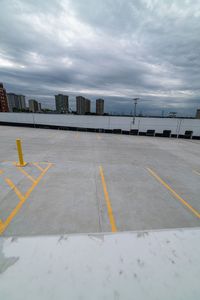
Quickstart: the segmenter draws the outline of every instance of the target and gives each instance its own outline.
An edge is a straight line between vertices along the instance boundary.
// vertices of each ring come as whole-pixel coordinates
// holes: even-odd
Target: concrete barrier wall
[[[134,127],[132,121],[132,117],[126,117],[104,116],[87,116],[69,115],[43,114],[21,113],[0,113],[0,122],[4,122],[17,123],[51,125],[73,127],[91,128],[114,129],[130,130],[131,129],[139,129],[140,132],[145,132],[149,129],[155,130],[157,133],[161,133],[165,130],[171,130],[172,134],[184,134],[186,130],[192,130],[194,136],[200,136],[200,120],[194,119],[181,119],[159,118],[136,118]]]

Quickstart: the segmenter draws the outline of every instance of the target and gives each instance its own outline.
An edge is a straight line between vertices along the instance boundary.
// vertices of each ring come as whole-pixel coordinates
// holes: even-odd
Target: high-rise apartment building
[[[104,113],[104,100],[102,99],[97,99],[96,102],[96,114],[99,115],[103,115]]]
[[[76,108],[77,114],[82,115],[87,114],[85,113],[90,113],[91,107],[91,101],[82,96],[77,96],[76,99]]]
[[[7,99],[7,97],[6,90],[4,88],[2,83],[0,83],[0,112],[8,112],[9,110]]]
[[[85,114],[85,98],[81,96],[77,96],[76,99],[76,110],[77,114],[81,115],[84,114]]]
[[[26,105],[25,96],[23,95],[17,95],[18,102],[19,108],[19,109],[24,110],[26,109]]]
[[[42,111],[42,107],[41,103],[38,103],[38,111],[41,112]]]
[[[14,109],[17,108],[17,99],[15,94],[13,93],[7,93],[7,97],[9,110],[11,112],[13,112]]]
[[[12,111],[10,112],[17,110],[25,110],[26,108],[25,96],[23,95],[17,95],[13,93],[7,93],[7,97],[8,101],[9,111]]]
[[[91,111],[91,101],[89,99],[85,99],[85,113],[90,113]]]
[[[200,109],[197,109],[196,114],[196,118],[199,119],[200,119]]]
[[[32,99],[30,99],[29,102],[29,111],[35,113],[36,111],[37,113],[39,109],[38,105],[38,102],[36,100]]]
[[[55,101],[56,111],[60,113],[68,113],[68,97],[67,95],[59,94],[57,95],[55,95]]]

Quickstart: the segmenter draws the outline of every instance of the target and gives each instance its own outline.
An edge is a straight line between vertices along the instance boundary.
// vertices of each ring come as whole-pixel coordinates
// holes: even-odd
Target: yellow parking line
[[[198,218],[200,218],[200,213],[195,209],[185,200],[179,195],[162,179],[152,170],[153,169],[148,168],[147,169],[152,176],[158,181],[167,189],[171,192],[173,196],[177,199],[185,206]]]
[[[0,170],[0,174],[3,174],[5,172],[2,170]]]
[[[107,189],[107,188],[106,184],[103,170],[102,166],[99,167],[101,179],[102,180],[102,184],[104,192],[105,199],[107,206],[108,213],[111,226],[112,232],[116,232],[117,230],[115,219],[113,214],[111,202],[109,196]]]
[[[37,165],[39,164],[35,162],[35,163],[32,164],[35,165],[40,171],[44,171],[44,169],[39,165]]]
[[[0,231],[1,233],[1,229],[3,228],[3,223],[1,219],[0,220]]]
[[[199,172],[195,170],[193,170],[194,173],[200,176],[200,172]]]
[[[46,167],[35,181],[33,184],[26,193],[25,195],[22,195],[20,191],[17,188],[12,182],[10,179],[6,178],[6,181],[13,190],[14,188],[15,193],[16,193],[20,200],[16,207],[13,210],[7,218],[5,222],[1,224],[0,225],[0,234],[2,234],[8,226],[13,219],[17,214],[21,208],[22,206],[30,195],[33,190],[38,184],[42,178],[48,170],[52,165],[50,162],[47,167]]]
[[[27,177],[34,183],[36,182],[36,180],[22,168],[18,167],[16,168]]]
[[[17,187],[15,185],[9,178],[5,178],[6,183],[10,186],[10,188],[14,190],[20,200],[23,200],[24,198],[24,197]]]
[[[37,185],[48,170],[52,165],[52,163],[49,163],[47,167],[44,169],[35,182],[29,189],[26,193],[25,195],[25,199],[26,197],[27,199],[33,190]]]

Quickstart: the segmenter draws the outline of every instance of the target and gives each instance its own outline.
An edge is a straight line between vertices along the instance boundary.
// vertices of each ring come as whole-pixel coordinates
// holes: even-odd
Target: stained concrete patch
[[[19,257],[7,257],[4,255],[3,248],[4,244],[4,240],[0,239],[0,274],[4,273],[7,269],[13,266],[19,259]]]

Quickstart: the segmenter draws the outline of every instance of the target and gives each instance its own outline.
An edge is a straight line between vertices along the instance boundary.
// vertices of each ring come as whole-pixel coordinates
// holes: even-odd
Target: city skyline
[[[31,112],[35,113],[39,112],[48,111],[50,110],[46,107],[42,108],[42,103],[35,99],[26,99],[25,95],[17,94],[11,92],[7,92],[3,84],[4,83],[0,83],[0,112]],[[54,108],[52,111],[62,114],[73,113],[80,115],[88,114],[92,114],[103,115],[104,113],[104,99],[96,99],[95,112],[91,108],[91,100],[82,96],[76,96],[76,108],[74,111],[69,105],[69,95],[59,94],[55,95],[54,104]]]
[[[82,98],[89,101],[89,110],[87,110],[82,114],[89,113],[96,113],[98,116],[97,109],[97,100],[106,100],[102,98],[93,97],[89,99],[86,97],[79,95],[74,96],[58,93],[58,95],[50,96],[49,102],[45,101],[39,97],[36,100],[35,97],[29,97],[25,100],[26,96],[20,94],[16,94],[12,92],[7,92],[8,103],[8,107],[11,112],[14,106],[14,110],[28,109],[29,105],[29,101],[32,100],[36,101],[40,107],[39,111],[41,111],[41,105],[43,106],[43,109],[55,111],[60,113],[62,112],[57,108],[56,101],[56,97],[60,96],[65,98],[67,96],[67,105],[66,109],[62,113],[69,112],[77,113],[77,98]],[[182,114],[179,112],[173,110],[167,109],[162,108],[162,110],[157,110],[157,112],[153,114],[146,112],[145,107],[145,102],[149,102],[146,99],[136,98],[139,99],[139,108],[138,115],[151,116],[162,116],[160,117],[166,116],[166,117],[172,114],[178,115],[176,116],[181,117],[195,117],[198,109],[199,111],[199,106],[193,108],[193,113]],[[114,110],[109,110],[109,105],[106,105],[106,111],[104,111],[104,103],[103,108],[104,113],[120,115],[132,115],[134,110],[133,107],[133,102],[134,98],[121,102],[122,108],[120,111]],[[9,96],[14,96],[17,100],[12,100]],[[12,102],[14,103],[18,102],[17,106],[10,103]],[[4,88],[6,91],[5,85]],[[109,101],[106,103],[109,104]],[[126,111],[123,109],[126,108]],[[21,103],[23,100],[23,104]],[[115,107],[112,108],[115,109]]]
[[[80,95],[76,97],[76,107],[73,111],[72,106],[69,106],[69,96],[62,94],[55,95],[55,100],[54,109],[49,109],[46,107],[42,107],[42,103],[37,101],[36,99],[30,99],[26,101],[25,96],[12,93],[7,93],[6,89],[4,88],[3,83],[0,83],[0,112],[31,112],[36,113],[49,112],[61,114],[66,114],[70,113],[80,115],[86,115],[90,114],[101,115],[123,115],[132,116],[147,117],[152,115],[143,114],[141,108],[139,114],[135,106],[142,100],[140,98],[136,98],[130,99],[132,100],[135,108],[126,114],[122,113],[109,112],[105,111],[104,99],[100,98],[96,99],[95,102],[90,99],[84,97]],[[183,117],[200,119],[200,109],[197,108],[194,115],[190,116],[182,116],[175,111],[171,111],[167,112],[164,110],[162,110],[160,115],[157,115],[157,117],[169,117],[174,118],[178,117],[181,118]],[[92,102],[95,109],[92,109]],[[28,106],[25,104],[28,103]]]

